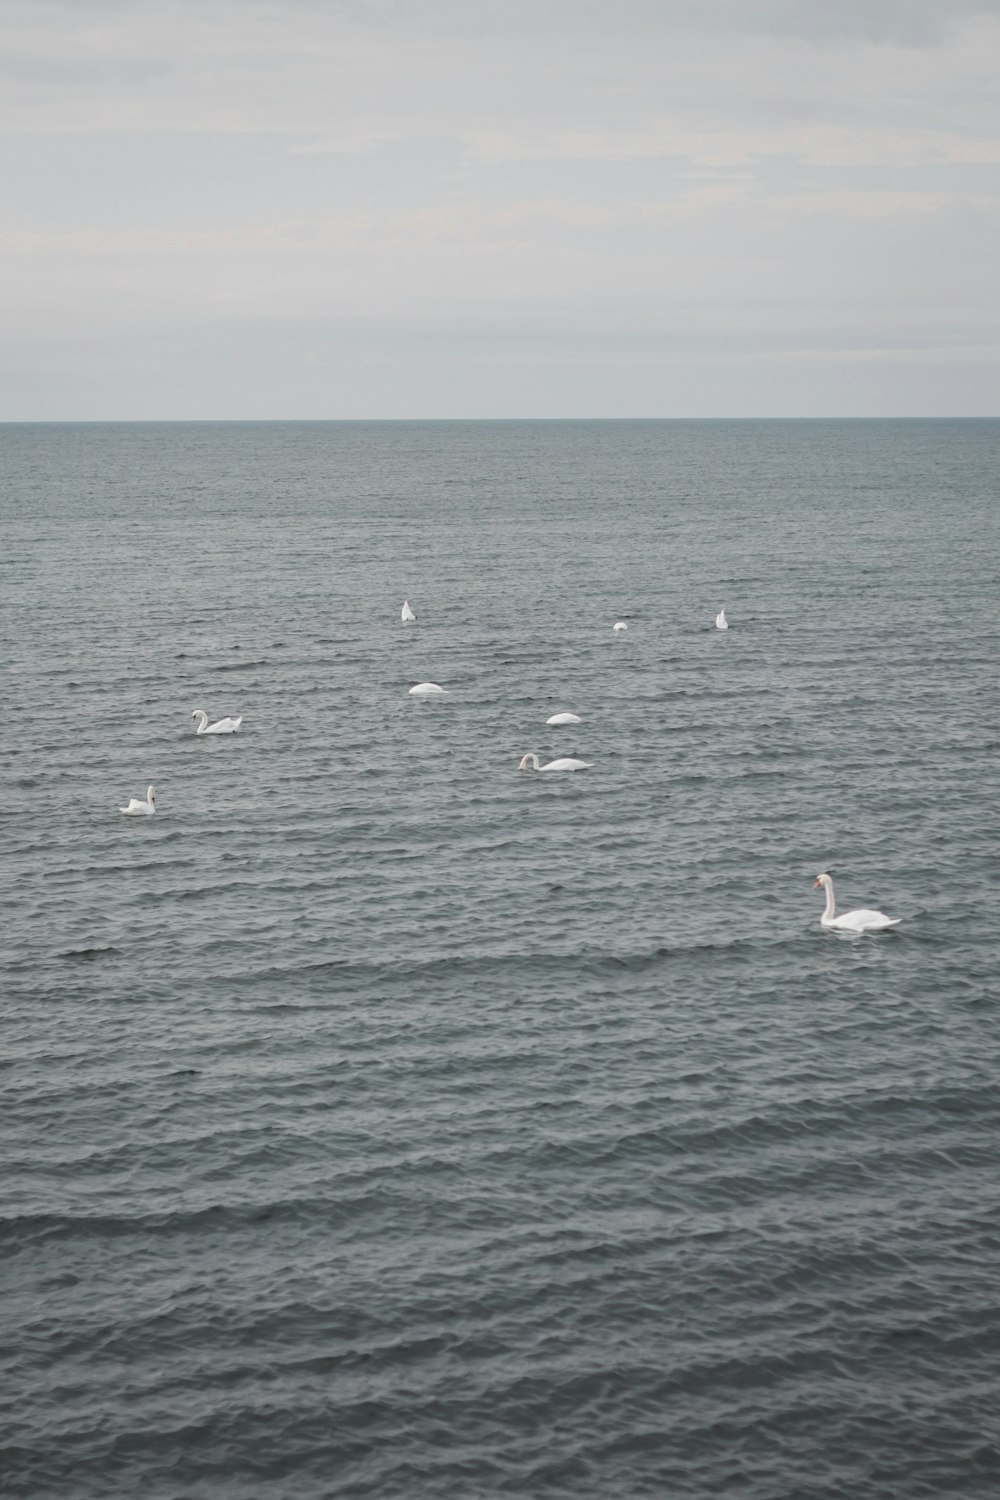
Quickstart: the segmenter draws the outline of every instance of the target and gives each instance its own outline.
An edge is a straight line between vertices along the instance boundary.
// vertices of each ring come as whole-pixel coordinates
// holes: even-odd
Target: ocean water
[[[998,422],[68,425],[0,427],[0,763],[4,1173],[0,1179],[3,1328],[0,1488],[9,1496],[163,1500],[726,1497],[754,1500],[994,1496],[1000,1476],[1000,933],[998,918]],[[894,933],[855,939],[822,930],[814,876],[831,869],[842,905],[876,905],[905,920]],[[593,768],[568,777],[517,772],[522,753],[583,755]],[[196,738],[190,712],[245,715],[238,736]],[[123,819],[116,809],[155,783],[156,817]],[[437,702],[407,696],[425,678],[449,689]],[[544,727],[557,710],[580,714],[578,727]]]

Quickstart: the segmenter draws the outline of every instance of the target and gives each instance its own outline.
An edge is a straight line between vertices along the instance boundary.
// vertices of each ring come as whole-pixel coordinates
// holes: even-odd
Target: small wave
[[[67,950],[57,955],[62,959],[68,961],[89,962],[108,957],[121,956],[123,950],[111,945],[104,947],[90,947],[81,949]]]

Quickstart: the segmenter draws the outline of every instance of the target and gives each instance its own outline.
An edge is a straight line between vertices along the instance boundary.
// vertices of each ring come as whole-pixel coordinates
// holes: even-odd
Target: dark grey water
[[[998,422],[11,426],[2,430],[2,989],[3,1482],[9,1495],[214,1500],[290,1497],[846,1497],[993,1496],[1000,1473],[998,856]],[[843,905],[877,905],[906,920],[895,934],[852,940],[821,930],[813,876],[832,868]],[[517,774],[524,751],[585,756],[594,769],[570,777]],[[245,715],[239,736],[196,739],[190,712]],[[156,784],[157,817],[122,819],[117,806]],[[450,689],[435,703],[407,697],[427,677]],[[584,719],[570,730],[543,727],[563,708]]]

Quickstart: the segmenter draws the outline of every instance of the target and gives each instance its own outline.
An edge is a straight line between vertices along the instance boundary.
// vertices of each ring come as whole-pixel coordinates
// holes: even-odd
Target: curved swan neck
[[[150,805],[155,805],[155,794],[153,785],[149,785],[147,788],[147,800]]]
[[[202,709],[198,709],[192,712],[192,717],[199,720],[198,729],[200,733],[204,729],[208,722],[208,714]]]
[[[518,770],[527,770],[529,766],[537,772],[540,768],[540,762],[537,754],[530,752],[524,755],[519,764]]]

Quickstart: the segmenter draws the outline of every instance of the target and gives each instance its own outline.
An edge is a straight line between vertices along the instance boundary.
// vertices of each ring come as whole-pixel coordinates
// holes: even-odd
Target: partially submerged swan
[[[581,717],[569,712],[562,712],[553,715],[545,721],[547,726],[558,726],[570,724],[577,724],[582,722]]]
[[[134,816],[154,815],[155,811],[155,795],[153,785],[148,785],[146,800],[131,798],[126,806],[119,809],[121,813]]]
[[[242,716],[232,717],[225,717],[211,724],[208,721],[208,714],[202,709],[197,709],[192,712],[192,717],[199,720],[196,732],[198,735],[235,733],[242,723]]]
[[[612,627],[615,632],[623,632],[628,630],[628,626],[626,622],[622,621],[618,621]]]
[[[570,757],[558,758],[545,764],[540,764],[539,757],[534,752],[529,752],[522,757],[518,767],[519,772],[531,769],[542,772],[565,771],[575,771],[581,769],[590,768],[592,764],[576,758]]]
[[[823,926],[858,933],[882,931],[896,926],[903,919],[890,919],[880,911],[872,909],[854,909],[839,916],[835,916],[835,896],[832,878],[828,873],[819,873],[814,883],[814,888],[823,887],[826,897],[826,906],[820,921]]]
[[[409,689],[409,696],[423,696],[444,695],[448,691],[436,683],[428,682],[423,682],[416,685]]]
[[[715,621],[716,627],[720,630],[728,630],[729,627],[724,608],[718,612]]]
[[[416,617],[412,609],[409,604],[408,600],[404,600],[401,612],[401,619],[403,623],[411,622],[415,621]]]

